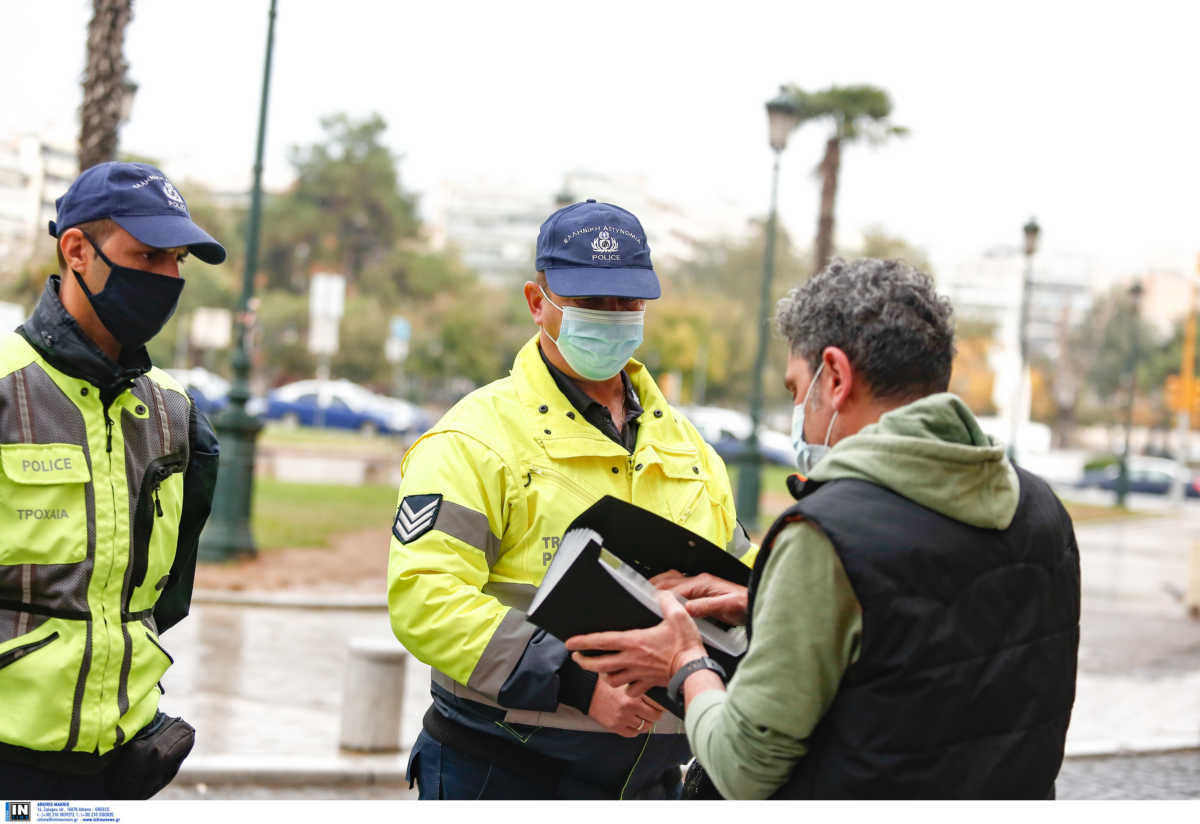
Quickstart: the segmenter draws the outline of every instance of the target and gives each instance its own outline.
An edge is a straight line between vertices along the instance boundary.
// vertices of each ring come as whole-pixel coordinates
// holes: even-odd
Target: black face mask
[[[85,234],[102,261],[108,265],[111,271],[105,287],[98,293],[93,294],[77,271],[72,271],[101,322],[125,350],[141,348],[158,333],[175,312],[179,298],[185,283],[183,279],[113,264],[93,240]]]

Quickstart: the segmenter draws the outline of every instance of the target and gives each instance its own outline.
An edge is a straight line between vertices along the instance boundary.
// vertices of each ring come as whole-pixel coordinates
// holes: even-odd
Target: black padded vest
[[[1080,610],[1079,558],[1070,518],[1045,482],[1019,468],[1020,497],[1013,523],[1003,531],[967,526],[869,482],[848,479],[805,484],[797,502],[773,524],[762,544],[750,585],[751,612],[759,578],[780,529],[801,517],[815,523],[830,538],[864,612],[860,657],[845,673],[833,703],[810,737],[809,748],[776,798],[1052,798],[1075,692]]]

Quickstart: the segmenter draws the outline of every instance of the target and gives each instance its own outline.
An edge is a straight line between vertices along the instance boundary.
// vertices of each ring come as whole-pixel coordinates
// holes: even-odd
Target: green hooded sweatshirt
[[[857,659],[862,628],[861,608],[831,542],[814,524],[801,520],[781,530],[762,575],[753,610],[754,638],[726,692],[714,689],[695,696],[687,709],[686,728],[693,751],[724,797],[731,799],[765,799],[781,786],[806,750],[806,741],[832,702],[845,670]],[[818,482],[850,477],[874,483],[951,518],[976,527],[1004,529],[1012,522],[1019,497],[1018,478],[1002,447],[984,435],[969,408],[953,394],[930,395],[884,414],[878,422],[837,443],[813,470],[810,477]]]

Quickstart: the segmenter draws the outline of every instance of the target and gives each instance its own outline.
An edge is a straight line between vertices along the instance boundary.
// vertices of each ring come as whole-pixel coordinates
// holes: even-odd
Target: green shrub
[[[1085,472],[1102,469],[1120,462],[1118,456],[1110,454],[1094,456],[1088,459],[1084,464],[1083,468]]]

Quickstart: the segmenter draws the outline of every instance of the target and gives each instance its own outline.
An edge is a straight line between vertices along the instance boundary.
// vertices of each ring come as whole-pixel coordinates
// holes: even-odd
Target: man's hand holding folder
[[[653,687],[665,687],[676,672],[686,664],[707,655],[699,630],[688,612],[671,591],[659,592],[659,605],[665,619],[652,628],[617,632],[602,632],[573,636],[565,642],[575,662],[585,669],[599,673],[613,684],[627,684],[631,694],[641,694]],[[711,688],[723,688],[723,682],[716,674],[701,669],[688,678],[684,695],[690,699],[692,693]],[[582,650],[609,652],[605,655],[584,656]]]
[[[664,712],[664,708],[634,688],[615,682],[601,673],[589,708],[588,715],[613,732],[623,737],[635,737],[654,725]]]
[[[650,693],[656,703],[682,718],[685,706],[679,695],[663,689],[680,666],[699,659],[731,675],[746,647],[745,632],[729,628],[744,623],[749,568],[723,550],[677,524],[608,495],[579,515],[566,531],[526,614],[529,620],[566,642],[583,668],[603,675],[605,687],[625,688],[623,707],[613,707],[613,723],[600,721],[615,732],[630,726],[630,698]],[[634,711],[634,734],[657,719],[656,715]],[[581,657],[580,651],[611,653]],[[610,690],[597,688],[597,699]]]
[[[687,613],[693,617],[711,617],[730,625],[743,625],[746,619],[748,588],[705,572],[695,576],[687,576],[674,569],[649,578],[657,588],[673,592],[688,600],[685,606]]]

